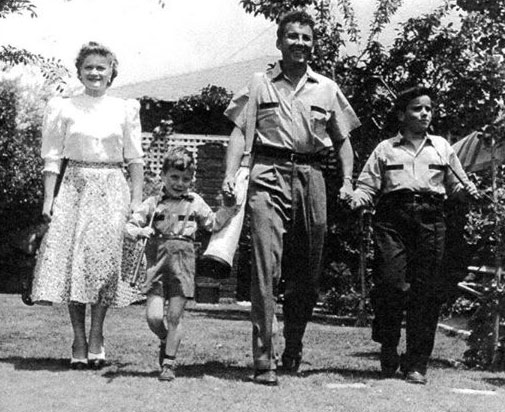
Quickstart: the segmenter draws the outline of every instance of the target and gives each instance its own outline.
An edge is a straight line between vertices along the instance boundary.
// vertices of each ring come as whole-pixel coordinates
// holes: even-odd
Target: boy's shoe
[[[275,370],[256,370],[254,374],[253,381],[254,383],[269,386],[276,386],[278,385],[278,381],[277,377],[276,372]]]
[[[407,383],[419,384],[423,385],[427,384],[427,380],[425,376],[425,375],[418,371],[412,370],[407,373],[405,378]]]
[[[161,366],[161,370],[158,379],[161,381],[171,381],[175,379],[174,366],[175,365],[164,364]]]

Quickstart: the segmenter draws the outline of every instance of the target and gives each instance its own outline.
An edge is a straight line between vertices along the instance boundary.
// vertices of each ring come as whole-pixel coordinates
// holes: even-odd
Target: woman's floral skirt
[[[39,248],[33,283],[32,300],[37,303],[67,303],[74,302],[96,304],[107,306],[126,306],[142,298],[138,290],[130,286],[128,277],[122,274],[121,268],[123,247],[124,226],[128,217],[130,197],[128,185],[121,169],[118,165],[69,161],[59,193],[54,202],[52,220]]]

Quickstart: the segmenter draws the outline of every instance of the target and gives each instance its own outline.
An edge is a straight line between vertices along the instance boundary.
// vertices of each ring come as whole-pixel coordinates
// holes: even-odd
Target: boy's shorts
[[[151,238],[146,247],[147,271],[146,280],[142,286],[142,292],[148,294],[162,296],[166,299],[173,297],[180,296],[185,297],[190,299],[194,298],[195,284],[195,254],[193,242],[184,240],[174,239]]]

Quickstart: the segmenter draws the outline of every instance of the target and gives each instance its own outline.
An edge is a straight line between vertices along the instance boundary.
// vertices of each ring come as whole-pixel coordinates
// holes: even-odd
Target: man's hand
[[[222,191],[224,196],[230,196],[230,197],[235,195],[235,191],[236,181],[235,174],[231,175],[229,175],[225,176],[225,177],[222,184]]]
[[[348,179],[344,179],[343,185],[340,189],[340,191],[339,198],[347,204],[350,205],[351,202],[353,197],[353,189],[351,181]]]

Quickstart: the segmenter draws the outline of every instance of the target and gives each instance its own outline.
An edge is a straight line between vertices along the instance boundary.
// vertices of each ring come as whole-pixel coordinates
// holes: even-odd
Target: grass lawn
[[[144,306],[137,305],[122,309],[111,310],[106,321],[106,350],[109,364],[101,371],[73,371],[68,368],[71,339],[71,331],[66,306],[43,307],[23,305],[18,295],[0,295],[0,412],[78,412],[221,411],[259,412],[278,411],[343,411],[347,412],[386,411],[450,411],[459,412],[472,411],[505,412],[505,374],[463,369],[457,361],[465,349],[465,342],[439,334],[426,386],[410,385],[399,379],[380,380],[378,366],[378,345],[371,341],[369,329],[337,326],[318,320],[310,324],[306,334],[304,359],[298,376],[280,375],[280,387],[263,387],[251,383],[251,334],[247,310],[235,305],[191,305],[184,319],[185,333],[179,355],[178,379],[170,383],[158,382],[157,377],[157,342],[144,321]]]

